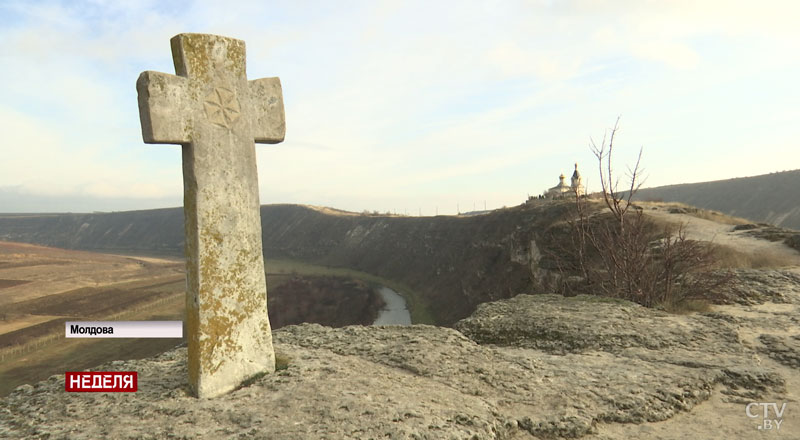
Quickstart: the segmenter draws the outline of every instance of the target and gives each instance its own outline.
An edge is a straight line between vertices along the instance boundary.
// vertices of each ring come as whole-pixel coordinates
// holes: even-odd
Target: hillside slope
[[[757,176],[697,183],[673,185],[642,189],[637,194],[637,200],[662,200],[666,202],[680,202],[701,208],[715,210],[734,216],[794,229],[800,229],[800,169]]]
[[[539,263],[545,253],[540,247],[548,240],[548,227],[561,216],[568,203],[529,205],[495,211],[479,216],[398,217],[357,215],[296,205],[268,205],[261,208],[265,258],[271,259],[291,259],[315,264],[351,268],[403,283],[415,291],[412,303],[431,310],[435,323],[449,325],[469,315],[479,303],[508,297],[521,292],[531,292],[542,284],[546,272],[540,270]],[[0,240],[28,242],[63,248],[181,254],[183,245],[182,209],[168,209],[101,214],[21,215],[0,216]]]

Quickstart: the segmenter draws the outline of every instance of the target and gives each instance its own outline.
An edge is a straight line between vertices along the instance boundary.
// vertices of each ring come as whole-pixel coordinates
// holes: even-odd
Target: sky
[[[308,204],[360,212],[365,210],[413,215],[447,214],[517,205],[557,184],[560,172],[569,175],[577,161],[590,191],[598,190],[597,164],[589,145],[599,144],[619,117],[613,169],[622,178],[641,147],[646,187],[748,176],[800,168],[800,2],[719,0],[352,1],[103,1],[0,1],[0,212],[82,212],[181,207],[183,190],[180,146],[143,144],[135,85],[141,71],[152,70],[174,74],[169,39],[182,32],[212,33],[246,41],[248,79],[278,76],[282,82],[287,130],[284,143],[256,146],[260,202]]]

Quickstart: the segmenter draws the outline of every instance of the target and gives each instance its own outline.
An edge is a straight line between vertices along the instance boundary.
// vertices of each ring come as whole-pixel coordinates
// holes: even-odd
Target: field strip
[[[65,338],[63,327],[59,327],[57,330],[23,344],[0,349],[0,362],[3,362],[14,357],[22,355]],[[143,312],[168,303],[173,302],[183,301],[185,292],[181,291],[170,295],[164,296],[152,301],[140,304],[133,308],[109,315],[101,317],[92,318],[92,321],[110,321],[132,319]]]
[[[51,320],[61,318],[66,318],[69,316],[47,315],[25,315],[4,321],[0,321],[0,335]]]

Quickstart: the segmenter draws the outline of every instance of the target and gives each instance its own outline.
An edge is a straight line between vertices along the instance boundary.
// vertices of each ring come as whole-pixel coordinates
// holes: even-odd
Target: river
[[[372,325],[411,325],[411,318],[404,298],[396,292],[387,287],[379,287],[378,292],[382,297],[386,305],[379,313],[378,317]]]

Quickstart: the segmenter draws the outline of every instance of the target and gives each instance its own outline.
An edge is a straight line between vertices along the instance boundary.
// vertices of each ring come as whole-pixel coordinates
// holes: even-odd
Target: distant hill
[[[800,169],[763,175],[707,182],[673,185],[642,189],[637,194],[637,200],[662,200],[666,202],[680,202],[701,208],[719,211],[733,216],[742,217],[757,222],[764,222],[778,226],[800,230]]]
[[[264,253],[267,259],[288,259],[316,264],[356,269],[401,283],[412,288],[417,296],[412,300],[432,312],[434,323],[448,325],[467,316],[481,303],[539,290],[545,281],[553,234],[550,228],[570,206],[568,201],[539,205],[528,205],[492,211],[483,215],[461,216],[410,217],[355,214],[331,209],[294,205],[269,205],[261,207]],[[0,240],[27,242],[56,247],[99,251],[181,255],[183,250],[183,210],[178,208],[156,210],[86,214],[0,214]]]

